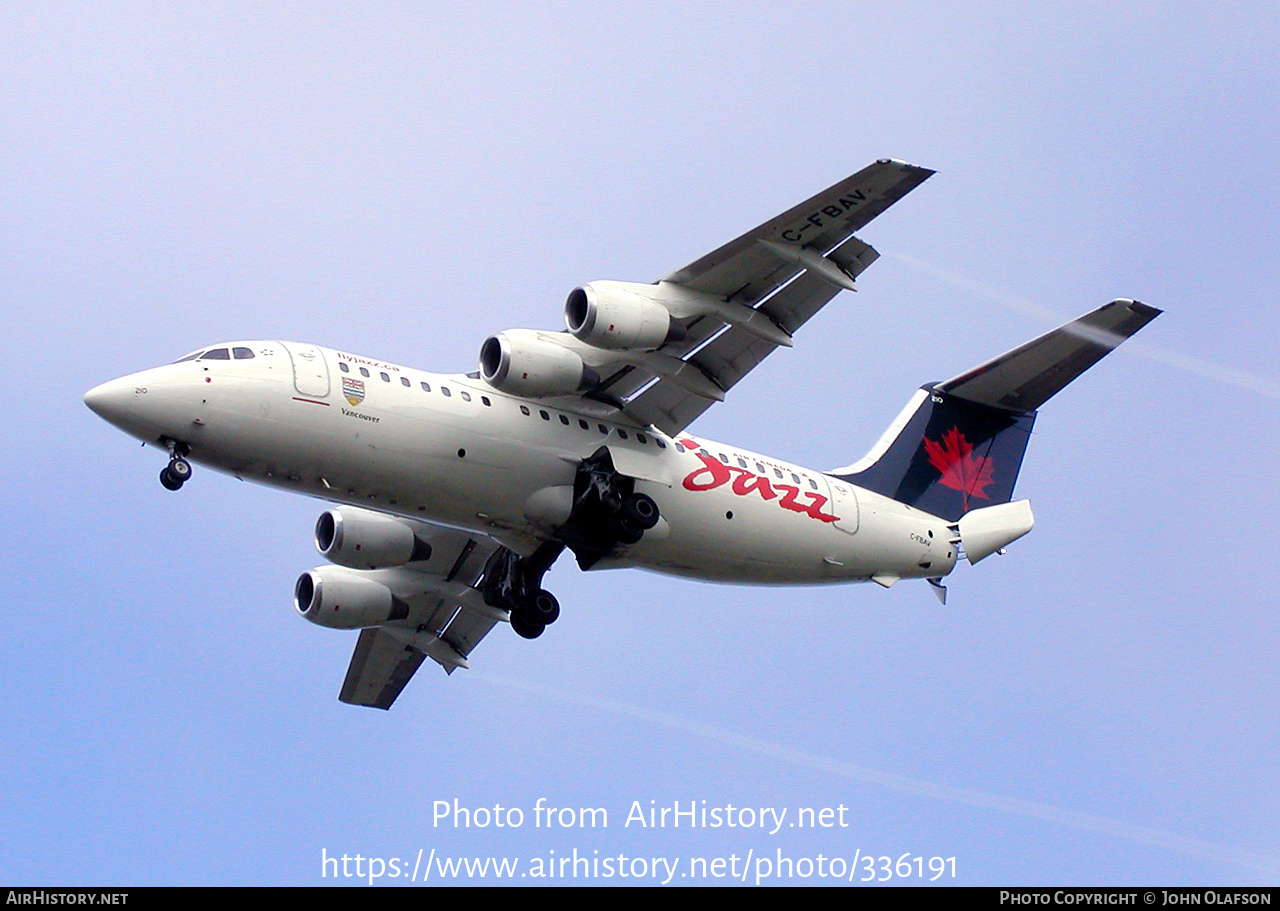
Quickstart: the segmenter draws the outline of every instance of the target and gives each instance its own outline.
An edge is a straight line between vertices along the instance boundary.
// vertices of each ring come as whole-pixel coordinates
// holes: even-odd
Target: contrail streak
[[[1280,398],[1280,382],[1202,359],[1182,354],[1140,339],[1125,342],[1124,351],[1209,379],[1272,398]],[[922,273],[996,302],[1010,309],[1036,318],[1054,325],[1063,322],[1062,316],[1048,308],[956,273],[935,266],[910,256],[896,253],[889,253],[884,255]]]
[[[1227,847],[1097,815],[1065,809],[1042,803],[931,783],[803,751],[740,734],[721,727],[610,699],[471,671],[469,677],[528,693],[603,710],[687,733],[794,765],[915,795],[986,809],[991,809],[1116,837],[1274,876],[1280,871],[1280,862],[1268,857],[1237,851]]]

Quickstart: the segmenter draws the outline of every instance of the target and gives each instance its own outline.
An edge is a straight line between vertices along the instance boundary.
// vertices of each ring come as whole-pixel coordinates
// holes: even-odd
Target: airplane
[[[1012,496],[1036,413],[1043,403],[1162,312],[1136,300],[1118,299],[947,381],[921,386],[863,459],[825,472],[695,436],[688,427],[843,290],[848,290],[879,254],[854,234],[935,172],[883,158],[655,283],[592,281],[569,292],[563,330],[508,329],[482,342],[477,373],[440,375],[313,344],[273,340],[227,342],[201,348],[173,362],[104,383],[85,394],[85,403],[102,418],[170,455],[160,483],[175,492],[191,479],[193,463],[338,504],[322,513],[315,526],[315,545],[329,563],[300,575],[293,594],[297,612],[319,626],[360,631],[339,700],[388,710],[427,657],[449,672],[467,667],[474,648],[500,622],[531,640],[558,620],[560,604],[542,585],[544,574],[567,549],[583,570],[636,567],[702,580],[775,585],[926,580],[945,604],[944,579],[963,557],[974,565],[1029,532],[1035,522],[1028,502]]]

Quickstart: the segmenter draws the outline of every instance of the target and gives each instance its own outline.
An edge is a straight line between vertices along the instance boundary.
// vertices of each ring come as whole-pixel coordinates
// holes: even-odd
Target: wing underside
[[[339,696],[340,701],[350,704],[389,709],[427,656],[418,650],[378,628],[369,628],[361,632]]]
[[[879,256],[874,249],[853,235],[935,172],[903,162],[885,159],[875,163],[658,281],[653,294],[704,295],[716,302],[713,311],[679,315],[682,336],[652,351],[634,353],[602,350],[582,343],[567,332],[542,336],[572,350],[602,378],[596,388],[573,398],[573,408],[678,434],[780,345],[790,346],[790,337],[842,289],[853,289],[856,277]]]
[[[361,631],[339,697],[343,703],[389,709],[424,660],[431,658],[448,673],[465,665],[469,654],[498,622],[492,611],[485,610],[475,586],[483,573],[486,560],[500,546],[490,538],[418,522],[423,528],[422,535],[431,545],[431,559],[392,569],[350,571],[374,578],[388,587],[410,608],[405,620]]]

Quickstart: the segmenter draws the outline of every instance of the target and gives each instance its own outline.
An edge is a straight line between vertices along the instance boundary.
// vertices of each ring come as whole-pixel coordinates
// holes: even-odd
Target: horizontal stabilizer
[[[1038,409],[1043,403],[1162,312],[1141,302],[1121,298],[935,387],[939,391],[973,402],[1010,411],[1026,413]]]

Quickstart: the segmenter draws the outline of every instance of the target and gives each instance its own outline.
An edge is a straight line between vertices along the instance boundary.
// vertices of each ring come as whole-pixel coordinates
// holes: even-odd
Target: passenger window
[[[425,381],[419,383],[423,391],[429,393],[431,390],[431,386]]]
[[[451,397],[451,390],[447,387],[441,385],[440,390],[442,395],[446,397]]]
[[[522,414],[529,416],[531,413],[529,408],[524,405],[520,405],[519,407]]]
[[[407,388],[411,386],[410,380],[406,377],[401,376],[401,381],[402,385]]]
[[[792,472],[791,477],[794,484],[798,485],[801,484],[799,476]]]
[[[387,372],[380,372],[380,376],[383,381],[388,383],[390,382],[390,378]]]
[[[250,359],[255,357],[254,352],[250,349],[246,347],[236,347],[232,349],[233,351],[233,355],[235,359]]]
[[[465,391],[461,391],[460,395],[463,400],[469,402],[471,401],[471,396],[469,392]]]
[[[340,361],[338,365],[341,372],[346,373],[350,373],[350,368],[346,362]]]
[[[491,403],[490,399],[486,396],[481,395],[482,404],[487,407],[491,407]]]
[[[809,478],[808,481],[810,487],[814,490],[819,490],[818,485],[813,478]]]
[[[549,413],[545,410],[540,410],[539,413],[541,418],[545,421],[549,421],[550,417]]]
[[[748,467],[745,459],[741,457],[737,457],[737,461],[740,467],[744,469]]]
[[[598,427],[601,434],[606,435],[610,432],[607,426],[603,424],[599,424]]]
[[[664,441],[660,438],[655,437],[655,442],[660,449],[665,449],[666,445]]]
[[[783,473],[779,468],[774,468],[774,473],[777,479],[783,479]]]
[[[371,376],[367,368],[361,367],[360,366],[359,371],[362,376],[367,378]]]
[[[674,444],[675,448],[678,453],[682,453],[687,452],[685,448],[681,443],[677,442]]]
[[[624,440],[628,439],[628,435],[626,431],[619,428],[617,432],[620,438]]]
[[[588,430],[590,429],[590,425],[587,421],[583,419],[579,419],[578,422],[581,429]]]
[[[646,443],[646,439],[643,433],[636,432],[636,440],[642,445]]]
[[[218,348],[207,351],[202,355],[201,359],[213,359],[226,360],[230,359],[230,355],[228,349],[224,348]]]
[[[757,473],[763,475],[767,473],[765,468],[761,463],[757,462],[756,467]]]
[[[561,414],[558,416],[561,423],[567,427],[570,423],[570,419],[565,415]]]
[[[727,465],[729,462],[729,458],[723,453],[719,453],[718,456],[721,462]]]

